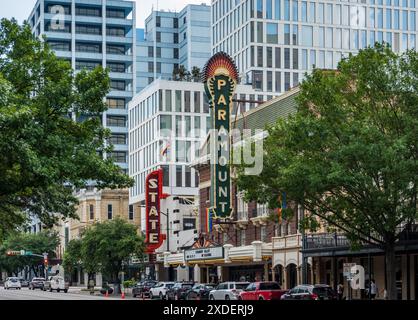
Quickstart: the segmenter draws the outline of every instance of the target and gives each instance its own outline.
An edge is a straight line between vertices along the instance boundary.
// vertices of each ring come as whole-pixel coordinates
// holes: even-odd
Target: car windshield
[[[193,285],[191,284],[182,284],[182,288],[192,288]]]
[[[9,280],[12,282],[17,282],[20,280],[17,278],[10,278]]]
[[[243,290],[247,288],[249,284],[250,283],[237,283],[235,286],[237,290]]]
[[[280,290],[280,287],[278,283],[271,282],[273,283],[260,283],[260,290]]]
[[[171,288],[175,285],[173,284],[166,284],[167,289],[168,288]]]
[[[314,293],[320,296],[325,296],[332,295],[332,289],[328,287],[317,287],[313,289],[313,293]]]
[[[39,281],[43,281],[46,279],[40,278],[34,278],[31,280],[35,282]]]

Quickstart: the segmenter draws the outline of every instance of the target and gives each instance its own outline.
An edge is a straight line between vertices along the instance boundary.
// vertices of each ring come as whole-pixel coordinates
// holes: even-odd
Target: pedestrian
[[[372,300],[374,300],[376,296],[377,292],[377,287],[375,282],[374,279],[372,279],[370,285],[370,296]]]
[[[337,287],[338,298],[339,300],[343,300],[344,289],[344,285],[341,283],[339,283],[339,285]]]

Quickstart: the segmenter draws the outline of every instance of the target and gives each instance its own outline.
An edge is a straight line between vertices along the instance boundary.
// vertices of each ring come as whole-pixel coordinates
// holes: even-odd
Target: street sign
[[[355,263],[344,263],[343,266],[343,275],[348,278],[351,278],[351,268],[357,264]]]
[[[33,253],[30,251],[26,251],[25,254],[27,256],[31,256]]]

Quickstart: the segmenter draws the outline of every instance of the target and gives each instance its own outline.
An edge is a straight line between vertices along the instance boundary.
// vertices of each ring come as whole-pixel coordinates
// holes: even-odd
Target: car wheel
[[[57,289],[58,294],[60,291],[60,289]]]
[[[238,300],[241,300],[239,301],[243,300],[241,296],[238,296]]]
[[[230,299],[229,295],[226,295],[225,298],[225,300],[230,300]]]
[[[260,296],[258,300],[260,300],[260,301],[265,299],[261,296]]]
[[[136,298],[136,294],[133,293],[133,297]]]
[[[210,295],[209,300],[215,300],[214,296],[212,295]]]
[[[49,290],[49,292],[52,292],[53,291],[51,287]]]
[[[151,291],[150,291],[149,295],[151,300],[154,298],[154,297]]]
[[[175,296],[175,300],[179,300],[179,297],[177,293]]]
[[[164,297],[161,291],[159,294],[159,296],[160,300],[164,300]]]
[[[66,289],[65,288],[64,293],[67,293],[68,291],[68,289]]]

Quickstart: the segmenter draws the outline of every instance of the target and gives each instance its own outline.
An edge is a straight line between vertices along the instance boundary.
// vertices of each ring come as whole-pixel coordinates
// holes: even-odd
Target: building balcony
[[[94,24],[101,24],[103,20],[103,18],[102,17],[92,16],[86,16],[76,15],[75,18],[76,23],[81,22],[79,23]]]
[[[101,53],[97,53],[87,52],[76,51],[76,58],[78,59],[101,60],[103,59],[103,55]]]
[[[133,62],[134,59],[132,55],[130,54],[108,54],[107,53],[106,58],[108,61],[129,62]]]
[[[110,76],[111,79],[118,80],[132,80],[133,78],[133,73],[131,72],[110,72],[109,76]]]
[[[124,36],[126,37],[110,36],[106,36],[106,40],[107,42],[111,42],[117,44],[131,44],[133,43],[133,39],[132,37]]]
[[[45,35],[48,40],[71,40],[72,36],[73,35],[69,32],[61,32],[47,31],[46,30]]]
[[[67,58],[71,59],[72,57],[72,52],[70,51],[66,51],[54,50],[55,53],[57,57],[63,58]]]
[[[293,234],[295,235],[291,235],[280,237],[274,237],[272,238],[272,242],[273,250],[287,249],[292,248],[301,248],[302,246],[302,235],[300,234]]]
[[[117,26],[132,26],[133,24],[133,20],[131,19],[113,18],[106,18],[106,22],[108,25]]]
[[[250,221],[254,224],[252,225],[259,226],[263,226],[268,224],[269,217],[266,215],[262,215],[264,216],[259,216],[251,218]]]
[[[103,40],[103,39],[102,35],[88,34],[76,33],[75,37],[76,39],[76,41],[83,41],[90,42],[88,41],[98,42],[102,42]]]
[[[117,97],[132,98],[134,92],[126,90],[124,91],[111,89],[111,90],[107,96],[110,97]]]

